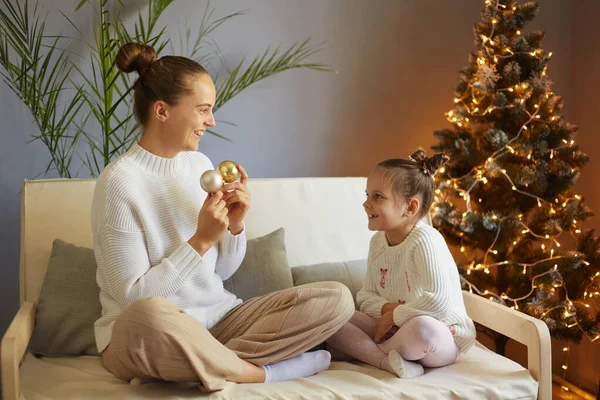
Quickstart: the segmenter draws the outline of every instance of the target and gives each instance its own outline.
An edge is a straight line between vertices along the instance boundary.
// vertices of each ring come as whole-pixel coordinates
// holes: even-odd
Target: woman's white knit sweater
[[[380,319],[383,305],[389,302],[398,302],[403,303],[394,310],[393,318],[396,325],[401,326],[413,317],[425,315],[433,317],[448,325],[461,352],[467,351],[475,342],[475,330],[473,322],[467,315],[463,301],[459,274],[454,260],[443,237],[435,228],[419,221],[403,242],[395,246],[389,246],[384,232],[377,232],[371,240],[368,259],[368,269],[363,286],[356,298],[361,311],[376,319]]]
[[[95,333],[98,350],[102,352],[110,342],[113,323],[122,311],[138,299],[155,296],[164,296],[209,328],[242,301],[224,289],[222,281],[230,277],[237,270],[246,252],[245,232],[233,237],[228,231],[219,243],[201,257],[187,242],[197,230],[198,213],[206,197],[199,183],[201,174],[214,166],[207,157],[197,152],[183,152],[170,159],[158,157],[136,144],[130,150],[107,166],[98,179],[94,194],[91,213],[95,255],[98,266],[97,275],[103,316],[95,322]]]

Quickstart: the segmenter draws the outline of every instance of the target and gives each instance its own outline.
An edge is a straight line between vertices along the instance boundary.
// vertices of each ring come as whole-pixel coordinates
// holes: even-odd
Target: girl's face
[[[212,111],[216,100],[216,89],[208,73],[190,78],[190,89],[191,93],[181,97],[177,104],[173,105],[162,102],[157,102],[162,109],[156,111],[162,119],[162,130],[163,143],[169,153],[177,153],[181,151],[197,151],[199,142],[207,128],[212,127],[216,124]]]
[[[398,230],[403,230],[409,223],[414,223],[420,204],[419,200],[415,198],[407,200],[402,196],[394,194],[391,181],[383,175],[384,169],[378,168],[368,176],[366,193],[367,198],[363,205],[368,217],[368,229],[372,231],[379,231],[390,232]]]

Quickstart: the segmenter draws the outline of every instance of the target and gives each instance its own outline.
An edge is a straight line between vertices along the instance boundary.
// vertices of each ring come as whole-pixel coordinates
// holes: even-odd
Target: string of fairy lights
[[[468,129],[472,123],[469,116],[484,116],[496,110],[519,107],[529,117],[520,127],[516,135],[501,148],[495,152],[481,165],[476,166],[463,176],[447,179],[443,187],[464,200],[466,209],[462,215],[463,220],[471,213],[478,213],[472,209],[472,191],[479,185],[488,185],[491,170],[506,180],[514,192],[535,199],[540,209],[546,208],[549,216],[555,214],[558,206],[566,207],[571,201],[581,201],[581,196],[577,194],[565,199],[549,201],[517,187],[505,169],[501,168],[495,163],[506,154],[526,157],[531,162],[535,161],[532,149],[525,153],[520,152],[515,144],[527,130],[533,129],[534,124],[545,124],[549,126],[561,118],[556,115],[541,116],[540,110],[554,94],[549,91],[528,110],[525,101],[529,98],[531,86],[528,82],[522,82],[507,88],[497,89],[496,92],[508,92],[518,100],[504,106],[491,105],[482,107],[487,94],[478,92],[471,79],[461,97],[454,98],[454,103],[458,106],[462,106],[466,112],[449,111],[445,114],[449,122],[462,129]],[[550,269],[532,277],[530,292],[514,299],[506,293],[497,294],[487,290],[481,291],[466,278],[460,277],[470,290],[493,301],[498,301],[515,310],[519,309],[518,302],[529,298],[536,289],[536,280],[545,276],[554,274],[558,268],[558,264],[552,262],[564,258],[564,256],[554,256],[555,248],[562,246],[558,240],[563,231],[555,235],[538,234],[525,224],[522,214],[516,216],[521,235],[530,235],[540,240],[542,253],[549,253],[549,256],[534,263],[521,263],[513,261],[488,262],[489,256],[499,254],[494,248],[500,234],[502,221],[513,216],[501,218],[492,214],[491,219],[498,222],[496,236],[480,263],[474,261],[468,266],[466,274],[471,275],[473,271],[481,271],[489,275],[491,268],[506,265],[523,267],[523,274],[527,274],[527,269],[546,263],[554,264]],[[495,7],[491,5],[492,0],[486,0],[486,6],[494,7],[491,32],[488,36],[480,35],[483,50],[479,53],[476,61],[479,67],[495,67],[500,60],[514,57],[518,54],[531,56],[539,60],[546,56],[548,61],[552,56],[551,52],[545,56],[543,51],[538,49],[526,52],[516,52],[500,43],[494,36],[498,22],[498,13],[507,11],[507,6],[495,0]],[[574,301],[570,299],[565,283],[561,280],[553,285],[552,292],[557,288],[563,288],[565,295],[565,302],[545,310],[541,317],[542,321],[549,313],[562,308],[564,318],[569,318],[567,328],[576,327],[593,342],[599,339],[600,335],[592,337],[586,333],[577,320],[575,305],[599,310],[594,298],[600,296],[600,292],[587,290],[595,284],[595,280],[600,277],[600,271],[592,277],[585,290],[584,301]],[[561,145],[545,150],[544,156],[553,159],[557,152],[572,147],[575,143],[574,139],[568,138],[572,140],[563,139]],[[455,207],[443,193],[441,189],[436,189],[432,211],[438,211],[443,201]],[[581,234],[577,219],[573,219],[570,225],[575,234]],[[466,190],[460,184],[467,178],[475,179]],[[563,348],[568,362],[569,345]],[[562,367],[565,373],[568,368],[566,360]],[[547,66],[543,66],[542,76],[546,75]],[[461,245],[460,252],[465,253],[465,246]],[[576,169],[572,168],[570,173],[577,173]],[[513,241],[513,245],[518,245],[518,239]],[[446,168],[442,168],[439,172],[444,173]],[[517,36],[521,35],[521,31],[516,31]],[[589,265],[587,261],[581,260],[584,264]],[[513,12],[518,9],[514,5]],[[478,202],[483,202],[479,197]]]

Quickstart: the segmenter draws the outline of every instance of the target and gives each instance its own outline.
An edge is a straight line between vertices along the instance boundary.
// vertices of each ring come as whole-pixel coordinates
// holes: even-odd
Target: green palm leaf
[[[302,42],[298,42],[294,44],[286,50],[282,52],[278,46],[275,50],[268,49],[261,55],[257,56],[252,60],[247,68],[242,69],[245,60],[240,61],[229,73],[228,77],[221,80],[217,79],[217,100],[214,109],[215,112],[237,95],[247,88],[262,80],[285,71],[300,68],[306,68],[321,71],[333,72],[334,71],[322,63],[310,63],[305,61],[317,53],[322,49],[314,49],[309,46],[310,39],[307,39]]]
[[[147,9],[139,12],[132,27],[126,26],[121,17],[125,2],[118,0],[121,8],[111,12],[108,6],[109,0],[79,0],[75,8],[76,12],[86,5],[94,8],[98,16],[99,23],[95,31],[92,43],[88,44],[90,67],[83,69],[68,57],[75,56],[80,60],[85,58],[70,52],[66,44],[70,40],[80,40],[60,35],[47,35],[45,23],[47,16],[42,14],[37,3],[30,5],[28,0],[0,0],[3,7],[0,11],[0,74],[8,86],[30,111],[39,133],[31,135],[33,140],[41,140],[48,149],[51,157],[45,173],[55,169],[61,177],[72,177],[73,162],[81,137],[85,138],[88,150],[78,157],[91,176],[97,177],[106,165],[131,147],[140,135],[139,125],[133,116],[132,76],[120,72],[113,64],[120,46],[128,42],[137,42],[152,45],[159,55],[171,43],[166,34],[166,27],[160,27],[158,23],[161,15],[174,0],[149,0]],[[216,76],[217,100],[214,108],[215,112],[244,90],[263,79],[291,69],[306,68],[321,71],[332,71],[326,65],[307,61],[322,49],[310,47],[308,39],[294,44],[286,50],[268,49],[246,64],[243,60],[228,70],[226,60],[219,58],[222,77]],[[240,11],[217,18],[209,0],[194,38],[189,27],[180,33],[182,53],[201,63],[210,62],[215,54],[220,57],[217,45],[208,36],[226,22],[247,12]],[[57,10],[82,38],[82,31],[62,11]],[[209,133],[228,141],[231,139],[209,129]]]
[[[0,64],[3,68],[2,76],[7,85],[21,100],[28,109],[39,131],[38,135],[31,135],[33,140],[41,140],[50,151],[50,160],[45,173],[55,169],[61,177],[70,177],[70,167],[80,135],[78,129],[73,133],[72,123],[76,118],[83,104],[83,96],[82,91],[71,87],[67,79],[72,69],[65,50],[61,48],[61,36],[50,37],[45,34],[45,15],[41,15],[37,1],[31,8],[28,0],[19,1],[13,0],[2,0],[3,7],[0,11]],[[73,93],[61,109],[58,102],[68,89]]]

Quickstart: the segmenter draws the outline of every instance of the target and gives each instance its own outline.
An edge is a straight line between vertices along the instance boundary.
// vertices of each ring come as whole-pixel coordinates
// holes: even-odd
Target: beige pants
[[[294,357],[325,341],[347,322],[353,316],[354,304],[350,291],[342,284],[335,282],[321,282],[288,289],[251,299],[237,307],[209,330],[193,317],[185,313],[164,297],[155,297],[138,300],[122,312],[113,325],[113,330],[110,344],[102,354],[104,364],[108,371],[121,379],[150,378],[179,382],[201,382],[206,390],[218,390],[224,387],[225,377],[240,375],[242,359],[259,366]]]

